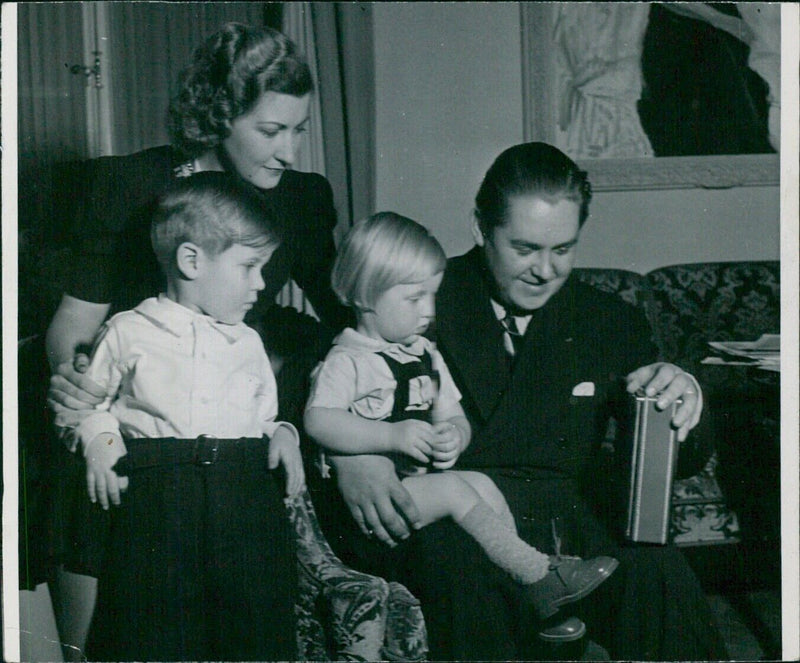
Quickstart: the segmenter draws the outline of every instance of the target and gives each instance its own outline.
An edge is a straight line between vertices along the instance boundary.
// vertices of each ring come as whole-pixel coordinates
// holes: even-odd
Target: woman
[[[332,334],[348,322],[350,313],[338,303],[330,288],[329,275],[335,253],[332,231],[336,222],[331,186],[321,175],[291,171],[301,136],[306,129],[313,84],[309,68],[289,39],[277,31],[229,23],[198,47],[189,66],[183,71],[179,91],[168,110],[171,145],[148,149],[129,156],[100,158],[87,163],[88,195],[79,203],[72,247],[75,259],[70,281],[47,332],[46,347],[52,374],[48,400],[58,419],[69,419],[70,411],[98,403],[102,395],[82,376],[83,355],[108,313],[127,309],[160,290],[160,273],[149,242],[150,207],[157,196],[178,178],[209,170],[225,171],[253,186],[272,207],[279,222],[283,243],[262,273],[266,286],[246,321],[261,333],[277,375],[282,419],[298,421],[305,394],[307,376]],[[101,552],[82,540],[79,522],[68,543],[66,567],[81,574],[63,573],[59,589],[69,595],[71,586],[81,597],[77,605],[66,596],[62,638],[81,648],[93,606],[94,579]],[[291,277],[302,288],[325,326],[320,326],[312,318],[274,304],[276,294]],[[75,623],[64,626],[65,617]]]
[[[291,355],[319,330],[309,328],[309,320],[273,306],[274,297],[291,276],[302,288],[322,321],[334,329],[344,326],[349,315],[330,291],[329,274],[335,252],[332,231],[336,221],[330,185],[321,175],[291,171],[301,135],[306,129],[313,83],[308,67],[288,38],[276,31],[229,23],[200,46],[182,76],[180,89],[169,110],[171,144],[123,157],[104,157],[88,163],[89,195],[80,204],[75,225],[73,248],[77,264],[47,334],[47,353],[55,374],[51,384],[51,402],[74,407],[73,396],[85,402],[86,394],[75,390],[82,380],[71,364],[77,349],[90,345],[96,331],[110,312],[127,309],[158,290],[160,276],[149,243],[148,208],[155,196],[176,179],[201,170],[225,170],[253,184],[277,211],[282,223],[283,245],[264,275],[267,285],[248,321],[262,331],[274,361]]]

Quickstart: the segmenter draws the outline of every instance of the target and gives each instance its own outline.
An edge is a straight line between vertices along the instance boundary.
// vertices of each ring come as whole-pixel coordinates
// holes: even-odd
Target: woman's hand
[[[398,479],[393,461],[386,457],[378,455],[330,456],[329,461],[335,467],[339,489],[361,531],[367,536],[374,536],[385,544],[394,547],[398,541],[408,537],[412,528],[416,528],[420,522],[420,514],[410,495]]]
[[[692,375],[681,370],[678,366],[668,363],[656,363],[636,369],[626,377],[628,393],[633,393],[643,388],[648,396],[657,396],[656,407],[663,411],[679,398],[683,401],[670,422],[678,430],[678,441],[684,441],[690,431],[699,421],[703,406],[703,396],[698,382]]]
[[[89,363],[87,354],[76,353],[76,348],[91,347],[100,328],[110,309],[110,304],[100,304],[84,301],[64,294],[46,332],[45,345],[52,376],[48,393],[48,405],[56,415],[62,414],[69,418],[72,411],[91,409],[105,399],[105,391],[84,375]]]
[[[120,457],[126,455],[127,450],[122,439],[118,434],[102,433],[93,438],[86,447],[86,474],[88,495],[92,503],[99,501],[103,509],[108,510],[109,504],[120,505],[120,494],[128,489],[129,480],[127,476],[119,477],[116,472],[112,469]]]
[[[90,360],[86,354],[77,354],[73,359],[59,363],[55,368],[50,379],[47,401],[49,406],[54,413],[58,414],[70,411],[92,409],[103,401],[106,395],[104,389],[85,375]]]
[[[305,477],[302,458],[300,452],[298,442],[292,430],[286,426],[280,426],[273,435],[269,444],[268,465],[271,470],[277,469],[279,464],[283,465],[286,475],[286,491],[288,496],[296,495],[305,489]]]
[[[433,443],[438,437],[432,425],[423,421],[411,419],[392,423],[392,450],[411,457],[424,465],[429,463],[433,449]]]

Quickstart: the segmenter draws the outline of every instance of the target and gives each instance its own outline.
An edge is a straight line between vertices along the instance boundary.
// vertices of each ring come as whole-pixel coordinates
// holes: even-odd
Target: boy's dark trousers
[[[126,441],[128,453],[115,467],[119,475],[129,475],[130,485],[119,507],[112,507],[110,542],[99,581],[97,605],[87,644],[89,660],[291,660],[297,658],[294,607],[297,585],[294,541],[282,500],[285,493],[283,473],[267,470],[267,439],[219,440],[200,436],[197,440],[147,439]]]

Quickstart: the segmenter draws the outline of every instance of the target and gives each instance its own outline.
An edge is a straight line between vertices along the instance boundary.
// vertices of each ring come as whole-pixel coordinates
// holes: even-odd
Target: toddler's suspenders
[[[432,357],[429,352],[425,351],[418,361],[400,362],[385,353],[377,353],[384,359],[397,383],[392,413],[385,421],[394,422],[410,419],[416,419],[432,423],[432,410],[433,402],[423,403],[410,403],[410,385],[413,380],[427,375],[433,383],[435,392],[438,392],[439,382],[439,372],[433,369]]]
[[[411,390],[410,386],[413,380],[426,376],[432,381],[434,388],[434,398],[439,389],[439,374],[433,368],[431,355],[425,351],[419,359],[404,363],[398,361],[385,353],[377,353],[384,359],[397,383],[394,395],[394,403],[392,413],[385,421],[396,422],[414,419],[432,423],[433,398],[425,402],[411,403]],[[429,466],[421,464],[413,458],[399,454],[389,454],[394,461],[397,472],[401,476],[410,476],[424,473],[429,470]]]

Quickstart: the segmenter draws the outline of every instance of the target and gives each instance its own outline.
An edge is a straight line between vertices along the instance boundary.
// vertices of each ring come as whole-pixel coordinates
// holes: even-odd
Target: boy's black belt
[[[244,462],[258,462],[267,460],[269,442],[267,438],[218,438],[207,435],[201,435],[196,438],[184,439],[171,437],[163,438],[138,438],[125,440],[128,453],[117,461],[114,469],[118,475],[124,476],[136,470],[156,467],[191,464],[203,466],[213,465],[217,463]]]

